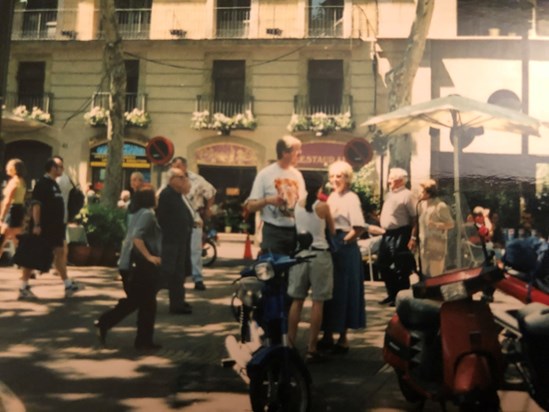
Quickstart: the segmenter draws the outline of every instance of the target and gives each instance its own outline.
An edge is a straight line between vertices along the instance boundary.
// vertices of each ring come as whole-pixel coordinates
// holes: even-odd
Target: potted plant
[[[109,207],[99,204],[89,204],[83,208],[77,218],[84,227],[89,245],[91,249],[89,265],[101,265],[112,266],[116,265],[116,256],[120,249],[126,230],[126,212],[122,209]]]
[[[45,124],[49,125],[53,124],[53,118],[50,113],[44,111],[38,107],[34,106],[31,112],[28,111],[25,105],[21,105],[12,110],[13,114],[19,117],[35,120]]]
[[[151,121],[149,114],[143,110],[136,108],[129,112],[125,112],[124,117],[125,118],[126,126],[142,128],[147,128]]]

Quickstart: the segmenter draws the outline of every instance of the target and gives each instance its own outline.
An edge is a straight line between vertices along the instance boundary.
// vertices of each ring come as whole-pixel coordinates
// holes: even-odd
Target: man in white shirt
[[[261,170],[255,178],[250,195],[246,202],[246,206],[250,212],[260,211],[263,224],[262,232],[261,253],[273,253],[288,254],[295,250],[296,244],[296,235],[294,209],[298,201],[306,197],[305,185],[302,173],[295,168],[301,154],[301,141],[293,136],[286,136],[278,140],[276,147],[277,161]]]
[[[415,233],[417,220],[416,203],[410,190],[405,187],[409,173],[400,168],[392,168],[389,172],[388,182],[390,189],[382,208],[380,218],[380,226],[385,230],[381,242],[377,262],[382,278],[385,283],[388,296],[379,303],[394,306],[396,296],[399,291],[410,287],[409,276],[415,265],[415,260],[410,250],[414,248],[416,239]]]

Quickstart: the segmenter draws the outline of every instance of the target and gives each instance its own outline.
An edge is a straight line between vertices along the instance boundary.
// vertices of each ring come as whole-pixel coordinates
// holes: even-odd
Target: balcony
[[[289,131],[293,132],[310,131],[314,132],[317,136],[323,136],[335,131],[350,131],[354,129],[355,125],[352,116],[352,95],[342,95],[341,102],[337,102],[322,104],[310,104],[308,96],[294,96],[294,112],[287,127]]]
[[[458,36],[516,36],[524,34],[531,28],[532,10],[530,7],[522,8],[519,2],[513,2],[509,1],[500,3],[496,2],[458,1],[458,27]]]
[[[307,13],[309,18],[308,37],[342,37],[343,33],[343,16],[344,6],[314,6],[312,7],[307,7]]]
[[[191,127],[196,130],[205,129],[213,129],[217,130],[219,134],[228,135],[232,129],[247,129],[252,130],[256,128],[257,123],[253,114],[253,96],[246,96],[243,102],[231,101],[222,101],[213,99],[206,95],[198,95],[196,101],[196,110],[193,114],[191,121]]]
[[[5,101],[6,110],[11,111],[17,107],[23,105],[30,111],[33,107],[37,107],[47,113],[51,113],[51,104],[53,100],[53,94],[49,93],[26,94],[18,93],[7,93]]]
[[[125,112],[130,112],[136,108],[141,110],[146,111],[147,94],[131,93],[126,93],[125,100]],[[109,106],[110,96],[110,92],[98,92],[93,94],[91,102],[91,107],[98,107],[107,109]]]
[[[119,33],[122,38],[127,40],[146,39],[150,39],[151,13],[151,9],[116,9],[116,15]],[[97,19],[99,22],[98,38],[103,39],[105,35],[103,28],[101,26],[101,20],[99,16],[99,11],[97,11]]]
[[[250,7],[216,7],[216,38],[247,38],[249,35],[250,13]]]
[[[35,10],[16,10],[14,14],[12,36],[12,40],[67,40],[76,38],[75,24],[76,18],[76,10],[66,10],[60,11],[56,9],[37,9]]]

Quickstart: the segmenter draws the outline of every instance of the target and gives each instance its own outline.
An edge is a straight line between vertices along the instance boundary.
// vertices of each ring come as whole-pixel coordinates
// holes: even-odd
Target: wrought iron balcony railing
[[[35,94],[17,93],[7,93],[5,101],[6,110],[11,111],[17,107],[22,105],[26,106],[27,110],[31,111],[33,107],[37,107],[43,111],[50,114],[52,109],[53,93],[39,93]]]
[[[125,106],[124,111],[129,112],[135,108],[146,111],[147,94],[133,93],[126,93],[125,100]],[[92,95],[91,107],[109,108],[110,92],[97,92]]]
[[[218,7],[216,10],[216,37],[221,38],[247,38],[249,35],[250,13],[250,7]]]
[[[221,113],[227,116],[233,116],[240,113],[244,113],[247,111],[253,112],[253,103],[254,99],[253,96],[245,96],[244,101],[234,101],[218,100],[208,95],[198,95],[196,99],[196,111],[199,112],[207,111],[211,114],[217,113]]]
[[[315,6],[307,8],[309,21],[308,31],[309,37],[342,37],[343,33],[343,18],[344,6]]]
[[[349,112],[352,113],[352,95],[342,95],[341,100],[338,101],[334,100],[330,102],[316,103],[318,102],[311,102],[309,96],[297,95],[294,98],[294,114],[308,116],[317,113],[324,113],[328,115],[335,115]]]
[[[54,39],[57,37],[58,25],[58,9],[36,9],[34,10],[16,10],[14,13],[12,37],[18,40],[43,40]]]

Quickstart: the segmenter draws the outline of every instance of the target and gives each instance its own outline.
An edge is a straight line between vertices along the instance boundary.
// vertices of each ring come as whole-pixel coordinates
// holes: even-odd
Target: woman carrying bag
[[[155,190],[150,186],[145,186],[134,194],[132,201],[136,211],[129,216],[127,233],[122,245],[119,268],[127,298],[120,299],[114,308],[102,314],[95,323],[100,342],[105,345],[107,331],[137,309],[137,332],[134,345],[137,350],[158,350],[161,346],[154,343],[153,338],[156,313],[156,297],[160,281],[159,274],[161,239],[161,231],[155,216],[154,209],[156,203]]]

